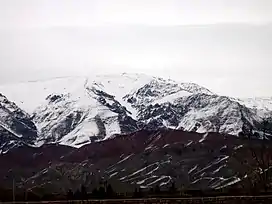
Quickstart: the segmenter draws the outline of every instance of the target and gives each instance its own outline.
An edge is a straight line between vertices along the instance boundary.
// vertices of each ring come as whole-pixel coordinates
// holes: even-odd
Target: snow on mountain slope
[[[130,74],[124,73],[120,75],[100,75],[93,77],[92,76],[89,80],[89,85],[94,84],[96,84],[107,93],[108,93],[114,96],[116,100],[130,112],[130,116],[134,119],[136,119],[137,113],[137,112],[130,104],[123,100],[123,98],[126,94],[134,91],[140,88],[154,79],[155,77],[148,76],[143,74]]]
[[[170,94],[165,96],[166,97],[160,97],[162,98],[153,101],[152,103],[153,105],[158,104],[169,103],[173,103],[178,99],[182,97],[188,96],[192,95],[192,94],[186,91],[182,90],[180,91],[178,91],[175,93]]]
[[[157,93],[158,99],[161,98],[160,94],[164,93],[165,96],[174,93],[178,90],[184,90],[189,93],[202,93],[213,94],[208,89],[192,83],[179,83],[172,80],[166,80],[142,74],[130,74],[125,73],[118,75],[102,75],[86,77],[72,77],[56,78],[42,81],[33,81],[10,84],[0,85],[0,92],[4,93],[11,101],[13,101],[31,115],[37,107],[44,103],[46,97],[52,94],[73,94],[80,90],[85,86],[90,86],[95,85],[105,92],[114,96],[116,100],[123,104],[126,108],[131,110],[131,112],[135,111],[134,109],[129,106],[131,105],[122,99],[127,95],[132,93],[141,88],[144,89],[148,86],[153,87],[153,89],[161,88],[160,93]],[[173,90],[170,90],[171,86]]]
[[[32,144],[35,139],[36,139],[37,135],[37,130],[29,115],[16,106],[16,104],[8,100],[4,95],[0,94],[0,153],[6,152],[10,150],[11,148],[24,144]]]
[[[36,81],[24,83],[1,86],[0,89],[22,108],[33,115],[34,119],[39,131],[38,143],[40,144],[44,142],[48,143],[55,142],[71,145],[77,147],[90,142],[94,140],[106,138],[114,134],[136,130],[137,125],[133,118],[136,118],[136,112],[129,104],[122,100],[123,94],[143,85],[152,79],[152,77],[137,74],[135,75],[122,74],[124,75],[110,76],[78,77],[57,78],[43,81]]]
[[[221,96],[213,95],[199,94],[201,95],[195,95],[183,98],[176,102],[177,104],[182,103],[185,108],[185,112],[186,112],[179,125],[180,127],[184,127],[184,129],[190,131],[194,131],[202,133],[210,131],[215,132],[226,133],[236,135],[240,132],[242,132],[245,126],[254,126],[256,122],[260,122],[261,118],[253,112],[248,109],[237,102],[230,99],[231,98]]]
[[[48,80],[40,81],[34,81],[24,82],[12,84],[8,84],[0,86],[0,91],[12,101],[13,101],[24,110],[31,115],[35,110],[36,108],[45,102],[46,97],[54,93],[59,94],[64,94],[73,93],[77,92],[80,88],[84,86],[85,78],[81,77],[67,77],[63,78],[56,78]]]
[[[261,100],[256,101],[233,99],[229,97],[218,96],[205,88],[193,83],[182,83],[149,76],[141,74],[128,74],[124,73],[119,75],[105,75],[85,77],[74,77],[58,78],[41,81],[35,81],[16,84],[9,84],[0,86],[0,92],[4,93],[9,99],[13,101],[21,108],[31,115],[38,129],[38,135],[36,139],[36,144],[51,143],[59,143],[79,147],[94,141],[107,139],[115,134],[125,133],[129,133],[137,130],[144,126],[152,128],[164,127],[171,128],[179,128],[191,131],[204,132],[209,132],[214,131],[228,133],[236,135],[246,127],[255,128],[255,125],[260,122],[262,115],[259,115],[259,109],[254,110],[252,104],[257,103],[257,108],[262,107],[270,107],[270,100],[266,100],[263,104]]]
[[[177,129],[183,129],[187,131],[193,131],[201,133],[208,132],[219,132],[237,135],[245,129],[251,129],[249,128],[257,129],[256,125],[260,123],[262,119],[253,110],[249,109],[235,101],[231,100],[230,98],[216,95],[198,94],[193,94],[186,96],[182,96],[170,102],[167,101],[163,103],[151,103],[145,106],[137,106],[139,110],[138,120],[146,124],[152,128],[160,127],[161,128],[165,127]]]
[[[31,115],[35,110],[38,107],[45,102],[46,97],[52,94],[68,94],[73,95],[84,88],[86,85],[90,86],[95,85],[109,94],[114,95],[117,100],[122,102],[122,98],[125,94],[123,93],[129,93],[135,89],[139,88],[153,79],[153,77],[148,76],[141,74],[124,74],[120,75],[102,75],[86,77],[70,77],[56,78],[47,80],[23,82],[14,84],[8,84],[0,86],[0,92],[3,92],[9,99],[13,101],[23,109]],[[129,105],[125,103],[129,108],[131,109]]]
[[[70,93],[63,95],[49,95],[45,103],[37,108],[34,112],[34,120],[40,130],[41,136],[38,140],[44,140],[47,144],[48,142],[59,143],[78,147],[91,142],[94,140],[98,140],[105,139],[114,134],[119,134],[123,132],[124,127],[123,123],[130,119],[132,120],[128,115],[128,111],[112,96],[101,90],[99,85],[95,83],[89,87],[88,80],[85,80],[84,86],[77,89],[74,93]]]
[[[204,88],[195,84],[184,84],[176,83],[171,80],[155,79],[132,93],[125,96],[125,99],[134,107],[138,110],[138,115],[137,119],[152,128],[160,127],[177,128],[184,129],[188,131],[207,132],[222,132],[236,135],[243,130],[244,126],[253,126],[261,120],[260,117],[230,98],[216,95]]]
[[[244,105],[249,108],[254,109],[257,113],[258,114],[264,117],[270,116],[271,118],[272,114],[272,97],[266,97],[261,98],[245,98],[237,99],[238,102]]]
[[[165,101],[169,102],[170,103],[174,101],[174,100],[184,96],[201,93],[210,94],[214,94],[207,89],[198,85],[191,83],[185,84],[187,83],[178,83],[171,80],[166,80],[159,78],[155,78],[150,81],[150,82],[145,84],[145,85],[131,93],[127,94],[124,98],[127,102],[132,104],[137,107],[144,106],[151,103],[155,104],[157,103],[161,103]]]

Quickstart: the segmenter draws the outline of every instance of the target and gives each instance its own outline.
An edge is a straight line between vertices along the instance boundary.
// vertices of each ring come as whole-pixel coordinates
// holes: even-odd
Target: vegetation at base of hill
[[[246,192],[242,189],[236,188],[231,188],[215,190],[213,189],[209,190],[189,189],[178,189],[173,182],[168,189],[162,190],[158,185],[153,188],[147,189],[135,188],[134,192],[122,193],[115,192],[115,191],[110,184],[102,185],[97,188],[93,189],[92,192],[87,192],[86,189],[87,189],[83,184],[80,189],[79,189],[74,192],[70,190],[65,194],[38,195],[32,192],[16,192],[14,195],[15,197],[13,198],[13,193],[12,189],[0,189],[0,202],[17,201],[41,201],[72,200],[88,200],[121,199],[127,199],[162,198],[175,198],[198,197],[206,197],[229,196],[258,195],[272,195],[272,188],[271,191]]]
[[[0,201],[35,201],[48,200],[46,201],[55,200],[77,200],[100,199],[117,199],[140,198],[168,198],[197,197],[220,196],[260,195],[272,195],[272,164],[271,141],[267,135],[270,134],[268,126],[271,123],[264,122],[262,128],[259,133],[260,138],[258,139],[253,137],[253,132],[249,129],[248,133],[244,134],[244,145],[247,145],[246,151],[249,153],[245,159],[244,154],[233,155],[232,159],[243,164],[243,169],[250,173],[240,182],[236,184],[223,189],[215,190],[186,189],[182,186],[178,186],[173,182],[167,187],[161,188],[160,186],[156,186],[153,188],[145,189],[139,188],[131,189],[127,189],[128,193],[121,193],[114,189],[111,184],[106,181],[102,182],[94,189],[90,186],[85,186],[82,184],[80,188],[75,190],[69,190],[60,194],[47,194],[42,192],[44,189],[38,193],[35,190],[26,192],[22,189],[17,189],[13,193],[12,189],[0,189]]]

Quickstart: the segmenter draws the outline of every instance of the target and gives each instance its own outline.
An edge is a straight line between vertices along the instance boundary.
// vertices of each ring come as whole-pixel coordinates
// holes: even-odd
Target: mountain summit
[[[260,98],[256,103],[263,108],[252,107],[253,101],[248,99],[244,100],[218,95],[203,87],[193,83],[183,83],[140,74],[128,74],[124,73],[119,75],[108,75],[88,77],[71,77],[4,85],[0,86],[0,92],[7,97],[7,100],[14,102],[30,122],[31,130],[36,131],[37,126],[37,134],[31,134],[31,143],[38,145],[52,143],[62,144],[76,147],[80,147],[91,142],[104,140],[113,137],[117,134],[127,134],[143,128],[155,129],[162,128],[180,129],[202,133],[207,132],[217,132],[237,135],[246,129],[257,130],[263,116],[271,116],[271,101],[264,100],[263,105]],[[1,116],[1,121],[6,119]]]

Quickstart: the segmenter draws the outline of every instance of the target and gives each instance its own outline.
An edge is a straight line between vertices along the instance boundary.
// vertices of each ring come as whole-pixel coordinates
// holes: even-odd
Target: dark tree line
[[[133,193],[119,194],[114,190],[110,184],[104,185],[93,189],[92,192],[88,193],[86,188],[83,184],[80,189],[79,189],[74,192],[70,189],[67,193],[67,199],[70,200],[77,200],[98,199],[106,199],[121,198],[126,197],[137,198],[150,197],[155,196],[157,197],[161,195],[175,195],[178,193],[178,189],[176,187],[174,182],[172,182],[169,188],[165,188],[164,190],[161,190],[161,187],[157,184],[154,188],[152,187],[148,189],[136,188],[135,189]]]
[[[16,201],[52,201],[65,200],[69,203],[74,203],[72,202],[77,200],[108,199],[128,199],[133,198],[137,199],[144,198],[163,198],[194,197],[211,197],[209,196],[243,195],[239,190],[235,188],[231,188],[224,191],[224,192],[216,190],[207,190],[205,191],[197,189],[178,189],[173,181],[168,187],[156,185],[155,187],[147,189],[135,188],[134,192],[126,193],[122,194],[114,191],[114,190],[110,184],[101,186],[92,190],[91,192],[88,192],[86,187],[82,184],[81,188],[75,191],[69,190],[65,195],[59,194],[50,194],[38,195],[30,191],[26,199],[25,193],[16,193]],[[12,191],[0,189],[0,202],[5,201],[12,201]]]
[[[85,200],[93,198],[98,199],[107,199],[116,198],[117,196],[116,192],[113,189],[111,185],[112,184],[108,184],[104,186],[100,186],[99,188],[95,188],[91,191],[93,192],[88,192],[86,187],[83,184],[80,189],[79,189],[74,192],[70,189],[67,193],[67,199],[70,200]]]

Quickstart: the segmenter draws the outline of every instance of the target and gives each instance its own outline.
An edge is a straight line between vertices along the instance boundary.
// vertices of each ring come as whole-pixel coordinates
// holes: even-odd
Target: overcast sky
[[[136,0],[4,0],[0,0],[0,83],[12,83],[17,81],[32,80],[44,78],[61,76],[129,72],[139,72],[171,78],[182,81],[190,81],[198,83],[220,94],[245,97],[260,96],[272,96],[272,11],[272,0]]]

